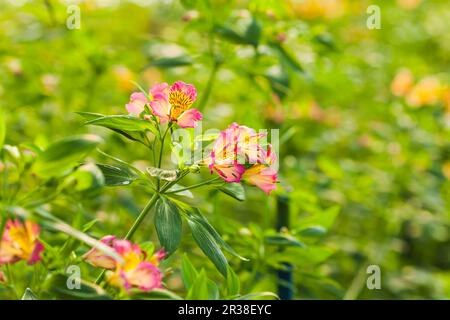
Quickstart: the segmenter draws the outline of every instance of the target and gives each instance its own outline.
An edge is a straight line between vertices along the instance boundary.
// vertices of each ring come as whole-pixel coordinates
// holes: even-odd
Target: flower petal
[[[184,112],[179,116],[177,120],[177,124],[182,128],[195,128],[197,125],[197,121],[199,121],[202,119],[202,115],[198,110],[194,108],[195,109],[190,109]]]
[[[196,100],[197,96],[197,92],[195,87],[191,84],[187,84],[182,81],[177,81],[170,87],[170,91],[179,91],[183,93],[193,102]]]
[[[158,117],[160,119],[160,123],[162,124],[166,123],[169,119],[170,106],[169,102],[163,99],[160,99],[156,100],[152,100],[150,103],[150,107],[154,115]]]
[[[245,172],[245,168],[243,165],[235,163],[233,164],[228,164],[224,163],[226,164],[217,164],[213,165],[213,169],[224,179],[224,181],[231,183],[232,182],[240,182],[243,174]]]
[[[145,106],[148,102],[148,101],[144,93],[140,92],[135,92],[131,94],[129,103],[125,105],[128,112],[129,113],[138,116],[140,113],[144,111]]]
[[[265,166],[261,164],[257,164],[250,168],[251,169],[246,170],[242,177],[242,179],[251,185],[254,185],[263,190],[268,196],[272,190],[276,189],[277,176],[277,172],[273,168]]]

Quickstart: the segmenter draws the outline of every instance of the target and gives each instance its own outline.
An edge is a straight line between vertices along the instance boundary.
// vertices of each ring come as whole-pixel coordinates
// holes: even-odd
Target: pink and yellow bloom
[[[131,243],[130,241],[118,239],[114,236],[106,236],[100,240],[111,247],[119,254],[123,261],[119,262],[101,252],[95,248],[92,249],[84,255],[84,259],[92,265],[107,269],[112,271],[108,275],[108,282],[113,285],[124,289],[128,291],[133,288],[137,288],[143,291],[148,291],[162,287],[162,273],[158,267],[159,263],[165,256],[165,252],[161,250],[156,253],[151,257],[147,257],[146,253],[141,249],[139,245]]]
[[[214,171],[218,173],[226,182],[239,182],[243,180],[250,184],[258,187],[268,194],[276,188],[277,176],[276,170],[271,167],[276,162],[276,156],[269,144],[267,151],[265,151],[261,140],[266,137],[264,133],[256,133],[254,129],[245,126],[241,126],[236,123],[232,123],[228,128],[221,132],[214,144],[211,152],[209,156],[205,161],[212,173]]]
[[[196,127],[198,121],[202,120],[202,114],[196,109],[191,107],[197,97],[197,92],[194,86],[190,84],[187,84],[181,81],[178,81],[168,88],[167,84],[161,84],[157,95],[153,95],[153,98],[150,102],[150,106],[154,115],[158,117],[161,124],[168,122],[174,122],[183,128],[192,128]]]
[[[138,116],[145,110],[145,105],[149,106],[154,116],[156,116],[161,124],[169,122],[177,123],[181,128],[192,128],[196,127],[198,121],[202,120],[202,114],[196,109],[191,107],[197,98],[197,92],[194,86],[177,80],[171,87],[166,83],[159,83],[154,85],[150,90],[148,96],[141,92],[135,92],[130,96],[130,100],[126,107],[128,113],[133,115]]]
[[[0,264],[11,264],[23,260],[27,261],[27,264],[31,265],[36,263],[41,260],[41,254],[44,249],[43,244],[38,239],[40,231],[39,225],[36,224],[30,221],[26,221],[23,223],[17,219],[15,220],[8,220],[0,243]]]

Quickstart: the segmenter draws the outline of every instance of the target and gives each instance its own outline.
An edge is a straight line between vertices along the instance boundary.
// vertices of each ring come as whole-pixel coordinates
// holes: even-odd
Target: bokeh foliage
[[[224,129],[232,120],[255,128],[280,129],[280,184],[276,195],[268,198],[258,190],[248,189],[245,202],[239,202],[222,193],[197,191],[193,204],[201,209],[223,236],[248,262],[230,257],[230,263],[245,293],[277,290],[276,270],[288,261],[294,268],[293,292],[298,299],[449,298],[450,291],[450,108],[445,101],[413,109],[407,101],[392,94],[390,84],[400,68],[407,68],[419,79],[432,75],[445,86],[450,86],[450,8],[446,0],[400,1],[377,1],[381,9],[382,27],[379,31],[366,28],[367,7],[376,1],[328,1],[330,8],[307,6],[300,0],[277,1],[271,0],[233,0],[135,1],[78,1],[81,11],[81,29],[71,30],[66,27],[68,1],[29,1],[18,7],[10,1],[0,0],[0,103],[6,128],[5,145],[34,144],[43,148],[63,137],[92,133],[104,137],[99,149],[143,167],[148,156],[145,149],[101,128],[83,126],[83,119],[74,112],[125,113],[124,106],[135,87],[133,80],[147,88],[156,82],[182,80],[196,85],[199,91],[198,107],[204,114],[203,127]],[[128,188],[108,188],[76,194],[77,203],[60,198],[53,204],[59,217],[73,226],[99,219],[89,232],[95,239],[107,234],[124,234],[148,198],[146,192],[132,186]],[[224,281],[195,245],[192,239],[185,238],[179,252],[186,252],[196,268],[205,268],[208,276],[219,283]],[[285,233],[277,231],[276,197],[285,194],[290,198],[290,227]],[[176,292],[184,292],[180,272],[183,256],[179,254],[171,257],[167,263],[174,270],[167,280],[168,287]],[[382,271],[382,290],[366,289],[366,266],[378,264]],[[149,220],[136,236],[139,241],[157,240],[153,223]],[[62,235],[50,234],[43,237],[49,242],[64,242]],[[109,161],[102,154],[91,152],[87,160]],[[83,273],[95,277],[94,269],[84,266]],[[18,272],[31,272],[17,265]]]

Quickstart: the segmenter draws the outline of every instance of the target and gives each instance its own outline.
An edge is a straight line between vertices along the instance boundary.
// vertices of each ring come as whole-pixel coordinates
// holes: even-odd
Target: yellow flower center
[[[170,115],[171,120],[176,120],[180,115],[182,113],[188,109],[189,109],[193,102],[186,94],[180,91],[171,91],[169,94],[169,103],[171,104]]]

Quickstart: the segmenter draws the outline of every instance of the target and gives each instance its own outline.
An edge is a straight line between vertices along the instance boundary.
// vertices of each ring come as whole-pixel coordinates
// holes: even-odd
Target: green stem
[[[166,136],[168,132],[171,127],[171,124],[169,124],[166,129],[161,139],[161,146],[158,161],[157,167],[160,168],[161,168],[162,158],[164,148],[164,144]],[[160,190],[160,181],[158,178],[157,183],[157,189]]]
[[[127,240],[131,239],[137,229],[138,228],[142,221],[149,212],[156,202],[160,194],[154,193],[151,198],[147,204],[141,212],[130,229],[126,235],[124,239]]]
[[[174,190],[175,191],[165,192],[168,194],[174,193],[178,193],[184,191],[196,188],[206,185],[211,184],[211,183],[220,179],[220,177],[215,177],[215,178],[199,183],[185,188]]]
[[[149,201],[139,215],[127,233],[124,239],[126,240],[130,240],[141,223],[146,216],[154,205],[159,197],[159,193],[154,193]],[[106,272],[106,270],[103,270],[96,279],[95,284],[99,284],[103,279]]]

